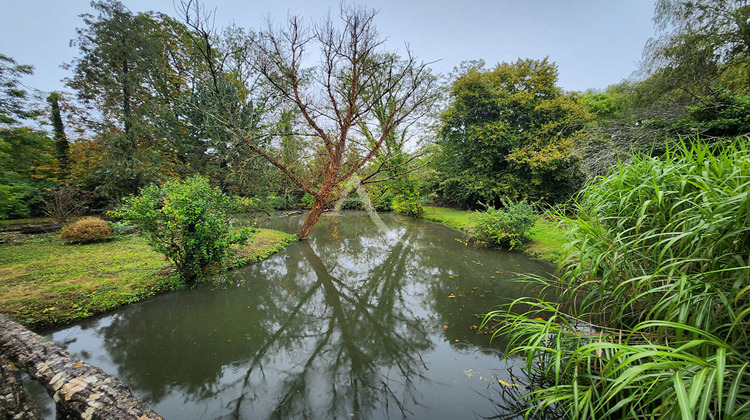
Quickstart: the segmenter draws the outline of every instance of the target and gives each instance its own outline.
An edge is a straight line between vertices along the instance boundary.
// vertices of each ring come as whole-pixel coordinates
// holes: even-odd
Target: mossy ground
[[[531,231],[531,242],[523,246],[520,251],[534,258],[551,262],[556,262],[562,255],[562,250],[567,241],[566,232],[570,229],[556,220],[545,216],[539,218]],[[424,206],[424,213],[421,217],[425,219],[445,224],[453,228],[466,232],[471,235],[474,231],[475,216],[476,212],[440,207]]]
[[[49,234],[17,236],[12,243],[0,245],[0,312],[32,328],[38,328],[67,323],[147,298],[156,294],[182,287],[170,262],[165,260],[164,256],[151,250],[144,239],[135,235],[120,236],[106,242],[83,245],[73,245],[63,242],[58,232]],[[261,230],[247,246],[241,247],[231,264],[237,266],[261,260],[282,249],[297,237],[270,230]]]

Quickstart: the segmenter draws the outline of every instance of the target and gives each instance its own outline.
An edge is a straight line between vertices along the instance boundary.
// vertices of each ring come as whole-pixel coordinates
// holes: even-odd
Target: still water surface
[[[481,316],[507,298],[517,298],[525,291],[517,273],[546,274],[552,267],[517,254],[465,246],[462,233],[435,223],[388,214],[382,215],[380,227],[365,213],[351,212],[324,216],[307,241],[296,243],[264,262],[228,273],[230,282],[171,293],[48,333],[58,345],[119,378],[166,419],[347,418],[365,419],[398,418],[443,419],[491,417],[498,414],[498,379],[511,380],[498,351],[504,345],[477,331]],[[303,220],[299,216],[281,217],[261,222],[261,226],[294,233]],[[51,419],[55,415],[49,399],[45,411]]]

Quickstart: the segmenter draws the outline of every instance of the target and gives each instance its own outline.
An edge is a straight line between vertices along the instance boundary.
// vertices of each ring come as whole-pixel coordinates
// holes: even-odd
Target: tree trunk
[[[122,78],[123,115],[124,131],[126,137],[131,143],[129,146],[133,147],[133,151],[135,149],[134,144],[135,142],[131,133],[132,120],[131,111],[131,96],[129,86],[129,69],[127,60],[124,60],[122,66],[123,77]],[[127,152],[133,152],[131,150]]]
[[[162,418],[143,402],[135,398],[127,387],[114,377],[107,374],[99,368],[72,358],[70,354],[49,341],[0,314],[0,354],[14,365],[28,373],[31,378],[39,382],[53,399],[65,417],[79,419],[132,419],[145,420]]]
[[[326,209],[327,200],[321,200],[316,198],[311,209],[306,218],[303,224],[300,228],[297,234],[299,240],[303,240],[307,238],[311,232],[313,228],[320,218]]]

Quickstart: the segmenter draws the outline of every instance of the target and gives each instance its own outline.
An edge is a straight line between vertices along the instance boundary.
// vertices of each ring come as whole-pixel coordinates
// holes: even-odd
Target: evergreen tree
[[[185,26],[163,14],[149,13],[133,14],[118,0],[102,0],[91,3],[98,15],[84,14],[83,18],[86,26],[77,30],[78,38],[74,41],[82,54],[72,62],[73,77],[66,83],[76,91],[78,98],[98,112],[102,119],[91,126],[97,131],[97,141],[102,144],[105,154],[99,169],[103,192],[112,200],[133,193],[148,182],[178,174],[174,167],[181,164],[174,156],[174,145],[170,138],[164,138],[157,129],[162,119],[170,117],[179,98],[191,88],[188,75],[195,77],[201,75],[191,67],[198,63],[190,54],[190,40]]]
[[[48,96],[47,100],[51,107],[51,120],[53,127],[56,154],[55,155],[58,161],[62,178],[67,177],[68,169],[68,159],[69,143],[64,131],[64,125],[62,120],[59,102],[60,96],[58,92],[53,92]]]

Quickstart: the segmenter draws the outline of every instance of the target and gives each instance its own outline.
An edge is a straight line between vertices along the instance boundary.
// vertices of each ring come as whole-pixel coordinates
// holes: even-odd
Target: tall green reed
[[[577,199],[578,218],[566,221],[574,226],[569,259],[561,263],[556,279],[530,279],[560,297],[554,303],[535,298],[522,298],[488,315],[484,323],[501,321],[498,333],[510,335],[509,355],[523,355],[527,372],[542,386],[524,397],[527,416],[543,410],[553,410],[573,418],[750,418],[750,344],[747,333],[750,316],[750,148],[745,137],[717,150],[695,142],[680,142],[661,157],[635,156],[631,164],[621,165],[607,177],[587,186]],[[519,315],[512,310],[522,304],[531,306],[531,310]]]

